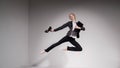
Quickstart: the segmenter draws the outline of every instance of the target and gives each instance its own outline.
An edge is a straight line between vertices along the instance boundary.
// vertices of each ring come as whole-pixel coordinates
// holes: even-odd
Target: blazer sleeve
[[[66,23],[59,27],[54,29],[54,31],[57,31],[62,29],[68,26],[69,24],[69,22]]]
[[[77,24],[79,27],[83,27],[83,23],[79,21],[78,20]]]

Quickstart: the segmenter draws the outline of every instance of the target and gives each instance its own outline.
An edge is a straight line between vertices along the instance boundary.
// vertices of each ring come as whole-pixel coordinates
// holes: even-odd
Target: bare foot
[[[41,53],[39,54],[42,54],[46,53],[44,50],[39,52]]]
[[[67,51],[67,48],[66,48],[64,49],[63,50],[63,51]]]

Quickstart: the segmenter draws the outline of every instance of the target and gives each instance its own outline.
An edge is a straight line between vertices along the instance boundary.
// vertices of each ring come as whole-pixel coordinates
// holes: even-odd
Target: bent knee
[[[82,51],[84,50],[80,47],[79,46],[78,51]]]

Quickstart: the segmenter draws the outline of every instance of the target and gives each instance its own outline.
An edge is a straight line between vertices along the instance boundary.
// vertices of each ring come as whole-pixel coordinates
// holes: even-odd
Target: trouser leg
[[[53,44],[46,49],[44,50],[47,52],[48,52],[55,47],[65,42],[66,42],[68,37],[66,36],[64,37],[56,43]]]
[[[82,47],[80,46],[78,42],[76,42],[74,38],[70,38],[69,41],[73,46],[74,44],[74,47],[67,47],[67,50],[72,51],[82,51]]]

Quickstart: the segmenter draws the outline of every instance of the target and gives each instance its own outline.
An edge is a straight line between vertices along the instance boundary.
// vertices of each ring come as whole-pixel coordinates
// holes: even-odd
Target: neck
[[[76,20],[71,20],[74,22],[76,22]]]

